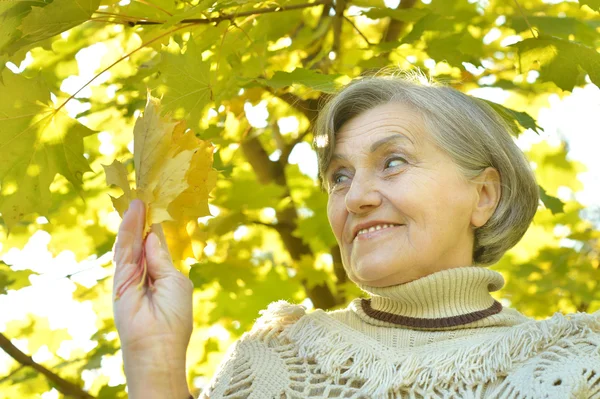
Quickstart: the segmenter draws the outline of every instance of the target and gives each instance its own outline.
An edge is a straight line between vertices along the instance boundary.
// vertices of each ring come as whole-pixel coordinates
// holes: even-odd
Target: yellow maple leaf
[[[160,100],[149,95],[143,115],[136,120],[134,131],[134,152],[135,188],[131,187],[126,166],[117,160],[109,165],[104,165],[107,184],[119,187],[123,190],[123,195],[117,198],[111,197],[113,205],[122,217],[133,199],[141,199],[146,207],[146,221],[143,235],[145,240],[153,225],[168,221],[167,245],[176,247],[174,262],[185,260],[176,258],[195,254],[190,250],[193,240],[198,241],[198,236],[193,237],[187,232],[186,227],[190,221],[196,221],[198,217],[210,215],[208,205],[209,193],[216,185],[217,171],[212,168],[214,146],[210,143],[197,138],[192,131],[186,129],[184,122],[178,122],[161,116]],[[146,272],[144,256],[135,275],[130,277],[124,287],[141,275],[142,279],[139,288],[146,284],[152,288],[152,282]],[[122,285],[117,293],[117,298],[124,289]],[[182,240],[186,243],[185,248],[181,248]]]

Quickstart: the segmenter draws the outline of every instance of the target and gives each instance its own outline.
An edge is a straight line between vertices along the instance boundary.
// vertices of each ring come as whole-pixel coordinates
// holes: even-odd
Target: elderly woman
[[[316,125],[315,145],[319,158],[320,179],[328,194],[328,218],[340,248],[343,264],[350,279],[369,295],[369,299],[355,298],[344,310],[305,312],[305,308],[282,301],[272,303],[248,332],[231,347],[203,398],[600,398],[600,313],[560,315],[538,322],[498,303],[489,293],[501,289],[504,283],[502,275],[487,268],[518,242],[527,229],[538,207],[538,188],[528,162],[512,140],[506,124],[487,104],[447,87],[422,82],[422,76],[405,77],[370,77],[354,81],[330,100],[321,111]],[[169,261],[169,256],[156,234],[150,234],[145,245],[150,273],[155,277],[158,290],[150,298],[133,289],[114,305],[116,324],[122,341],[125,369],[131,398],[190,398],[185,377],[185,353],[192,329],[191,284]],[[123,220],[116,248],[116,287],[142,247],[143,206],[135,201]]]

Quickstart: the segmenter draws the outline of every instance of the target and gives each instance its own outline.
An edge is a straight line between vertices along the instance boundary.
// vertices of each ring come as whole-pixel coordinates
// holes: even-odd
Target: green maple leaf
[[[8,50],[11,53],[26,45],[40,41],[54,36],[83,23],[88,20],[100,4],[100,0],[54,0],[53,2],[42,7],[37,6],[45,2],[36,2],[29,13],[22,20],[19,29],[22,35]]]
[[[550,210],[553,215],[560,213],[564,213],[564,203],[559,199],[546,193],[546,191],[539,185],[539,192],[540,198],[543,203]]]
[[[127,397],[125,393],[125,389],[126,385],[124,383],[119,385],[113,386],[106,385],[101,388],[97,395],[97,399],[110,399],[123,398]]]
[[[17,290],[30,285],[29,276],[38,273],[28,270],[22,270],[16,271],[11,269],[10,266],[0,260],[0,295],[6,294],[8,289]]]
[[[494,102],[487,100],[477,99],[486,103],[492,107],[504,120],[509,126],[513,134],[517,137],[520,133],[519,125],[526,129],[530,129],[538,133],[543,132],[543,130],[537,123],[535,119],[525,112],[516,111]]]
[[[183,115],[176,112],[175,117],[185,116],[191,126],[196,126],[202,115],[204,108],[213,98],[213,94],[210,77],[211,60],[202,61],[202,47],[193,40],[189,40],[185,53],[181,54],[177,46],[174,51],[170,46],[162,54],[162,61],[159,68],[164,77],[164,81],[167,88],[162,103],[164,110],[183,111]]]
[[[267,80],[258,80],[274,89],[278,89],[296,84],[300,84],[305,86],[322,92],[331,93],[335,92],[339,87],[335,80],[343,75],[336,74],[327,75],[316,72],[312,70],[300,68],[296,68],[291,72],[276,71],[272,78]]]
[[[521,68],[523,72],[533,69],[540,69],[540,79],[553,82],[563,90],[571,90],[579,83],[583,82],[583,75],[587,73],[591,81],[600,87],[600,54],[594,49],[575,42],[545,35],[541,35],[537,38],[527,39],[512,45],[518,49]]]
[[[580,5],[586,5],[593,9],[593,10],[600,11],[600,0],[579,0]]]
[[[27,214],[35,212],[42,214],[47,213],[51,203],[49,187],[58,172],[77,188],[81,187],[83,174],[91,170],[83,154],[83,138],[94,132],[69,117],[63,112],[56,112],[50,101],[49,92],[41,78],[28,79],[5,70],[3,74],[4,84],[0,91],[0,150],[3,155],[0,164],[0,180],[2,187],[0,199],[0,211],[9,230]]]
[[[17,29],[19,26],[23,17],[29,13],[31,6],[29,1],[5,0],[0,2],[0,84],[2,84],[2,73],[5,68],[5,64],[9,59],[8,50],[11,45],[21,37],[21,32]]]
[[[384,8],[371,8],[366,11],[362,11],[361,14],[369,18],[374,20],[382,18],[389,17],[396,20],[413,23],[418,21],[426,15],[430,13],[430,11],[423,9],[416,8],[406,9],[394,9],[388,8],[382,7]]]

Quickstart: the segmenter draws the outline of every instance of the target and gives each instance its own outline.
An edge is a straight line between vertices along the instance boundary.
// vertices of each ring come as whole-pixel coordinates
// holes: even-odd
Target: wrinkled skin
[[[449,155],[435,145],[425,127],[424,121],[419,112],[409,106],[393,103],[375,107],[356,116],[345,123],[336,135],[335,154],[343,155],[347,160],[333,160],[325,172],[329,190],[328,203],[328,219],[341,251],[342,261],[349,278],[354,282],[377,287],[383,287],[406,283],[445,269],[473,265],[474,229],[483,226],[494,212],[500,197],[500,180],[498,172],[493,168],[487,168],[473,179],[466,179]],[[381,230],[376,237],[369,239],[355,239],[353,230],[357,225],[377,221],[397,226]],[[373,145],[387,138],[393,139],[374,149],[370,151]]]

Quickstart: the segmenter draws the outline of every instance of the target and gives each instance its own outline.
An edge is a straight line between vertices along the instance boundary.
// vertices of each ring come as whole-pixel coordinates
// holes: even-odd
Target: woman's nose
[[[378,190],[375,178],[364,175],[360,176],[356,174],[346,195],[345,200],[348,211],[356,214],[365,212],[380,205],[381,201],[381,195]]]

